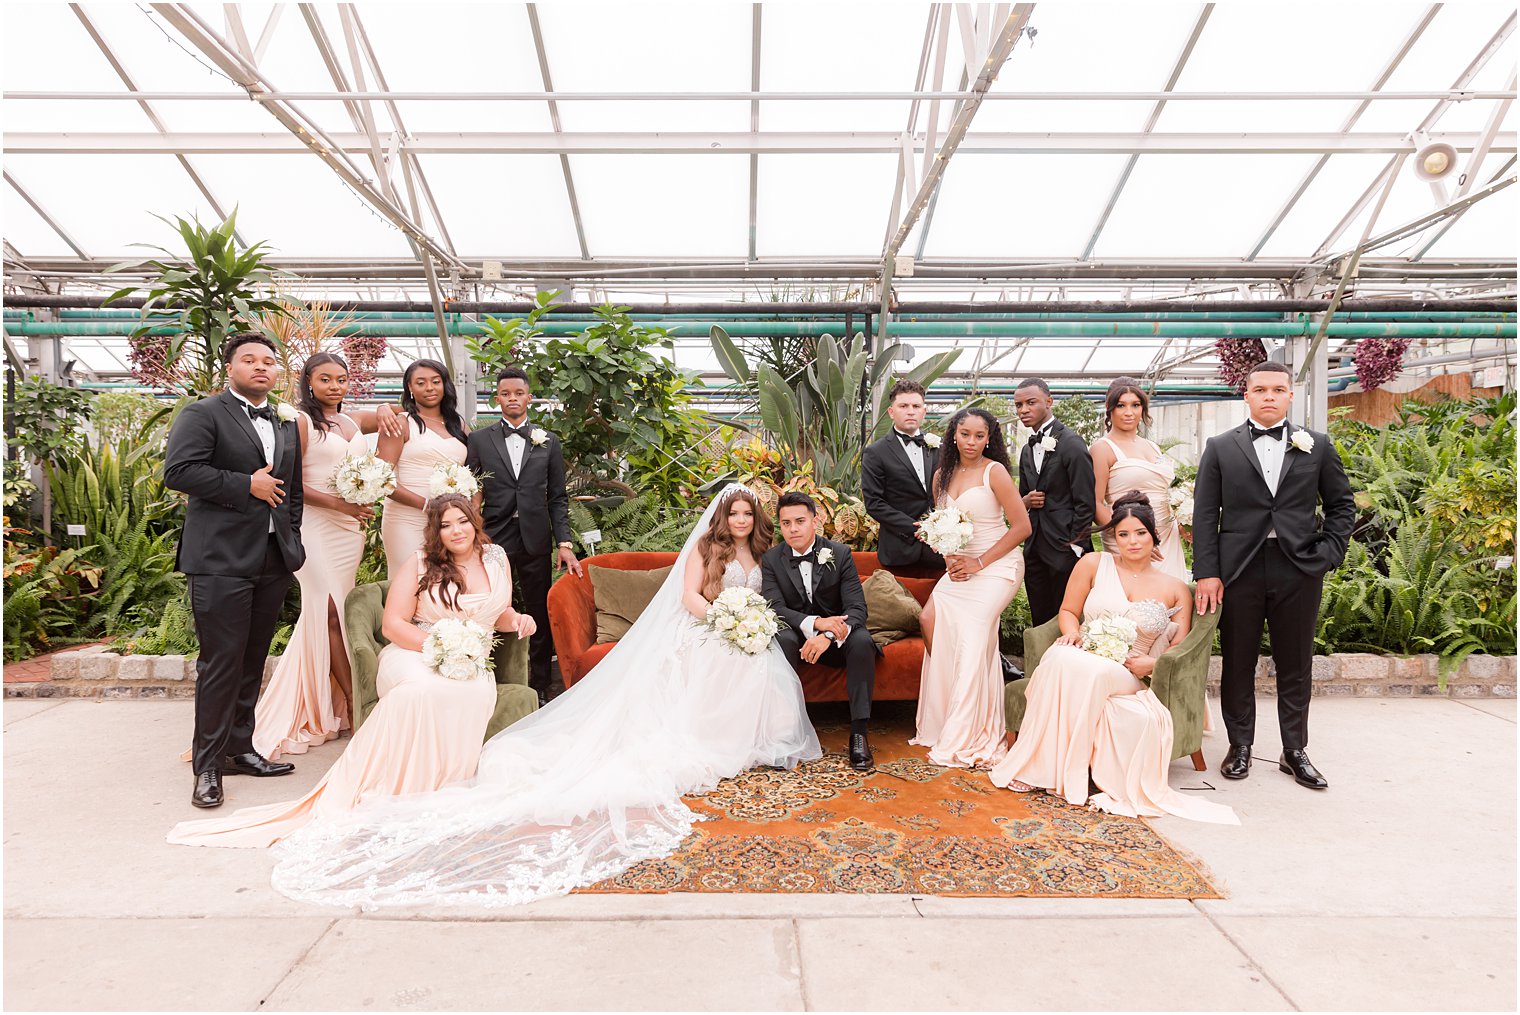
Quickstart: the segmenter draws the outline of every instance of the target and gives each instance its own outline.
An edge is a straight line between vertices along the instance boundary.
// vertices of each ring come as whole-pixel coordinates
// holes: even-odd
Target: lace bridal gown
[[[667,579],[639,620],[593,671],[545,707],[499,734],[484,747],[475,779],[422,796],[384,801],[308,825],[275,847],[274,887],[298,901],[365,908],[417,905],[485,908],[525,903],[611,878],[644,859],[669,855],[687,837],[698,818],[680,798],[709,791],[721,780],[757,765],[792,767],[823,753],[806,714],[801,685],[778,645],[749,657],[713,640],[681,605],[682,578],[689,553],[735,485],[716,497],[693,530]],[[760,568],[746,574],[735,561],[725,571],[724,587],[760,588]]]

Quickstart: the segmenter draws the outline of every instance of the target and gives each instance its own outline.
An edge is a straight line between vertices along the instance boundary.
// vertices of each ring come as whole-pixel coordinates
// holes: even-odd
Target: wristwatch
[[[565,549],[573,549],[573,543],[566,541],[558,543],[558,548]]]
[[[831,630],[827,630],[821,633],[831,642],[837,643],[837,638]]]

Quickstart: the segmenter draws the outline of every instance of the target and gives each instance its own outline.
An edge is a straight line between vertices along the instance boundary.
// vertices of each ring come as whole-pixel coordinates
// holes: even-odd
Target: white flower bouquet
[[[731,647],[750,656],[765,651],[779,629],[777,617],[763,596],[751,589],[735,586],[721,592],[714,601],[706,616],[705,627]]]
[[[491,655],[494,639],[493,633],[471,621],[454,618],[445,618],[433,624],[426,636],[422,649],[425,664],[439,675],[452,680],[471,680],[488,674],[491,669]]]
[[[970,544],[974,530],[972,519],[967,513],[958,508],[946,506],[930,512],[921,521],[918,532],[920,539],[941,556],[956,554],[963,550]]]
[[[1081,649],[1115,662],[1124,663],[1138,635],[1138,628],[1134,621],[1123,615],[1102,615],[1081,626]]]
[[[1193,523],[1194,501],[1194,481],[1186,480],[1171,487],[1169,491],[1169,503],[1173,519],[1180,527],[1191,528]]]
[[[356,455],[348,455],[338,465],[331,478],[331,484],[337,495],[347,502],[362,505],[375,504],[396,490],[397,482],[395,472],[389,463],[379,458],[372,451]]]
[[[459,494],[466,497],[473,497],[480,489],[480,483],[473,473],[463,465],[447,461],[436,466],[429,482],[429,498],[437,497],[446,494]]]

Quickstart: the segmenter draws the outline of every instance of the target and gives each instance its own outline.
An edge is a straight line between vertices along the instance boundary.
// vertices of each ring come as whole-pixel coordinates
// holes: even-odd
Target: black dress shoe
[[[1279,762],[1279,769],[1285,773],[1293,775],[1297,783],[1310,789],[1327,789],[1328,782],[1310,761],[1305,750],[1297,749],[1284,751]]]
[[[1224,778],[1236,780],[1244,779],[1248,776],[1251,763],[1251,749],[1249,745],[1244,746],[1232,745],[1221,765],[1220,772]]]
[[[224,758],[221,767],[221,774],[227,775],[238,774],[266,777],[288,775],[294,771],[294,765],[290,763],[269,762],[255,751]]]
[[[192,796],[192,804],[199,808],[213,808],[221,806],[224,801],[224,797],[220,773],[215,771],[200,773],[196,778]]]
[[[870,771],[874,762],[874,757],[865,734],[851,734],[849,745],[849,762],[851,767],[858,771]]]

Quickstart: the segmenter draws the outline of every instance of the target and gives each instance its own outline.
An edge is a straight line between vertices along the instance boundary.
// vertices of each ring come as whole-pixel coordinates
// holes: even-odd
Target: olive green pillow
[[[597,630],[596,644],[616,642],[622,638],[646,608],[672,569],[673,565],[651,570],[624,570],[593,565],[588,565],[593,588]]]
[[[867,628],[877,645],[883,647],[897,641],[920,633],[921,605],[890,571],[882,568],[875,571],[862,583],[867,609]]]

